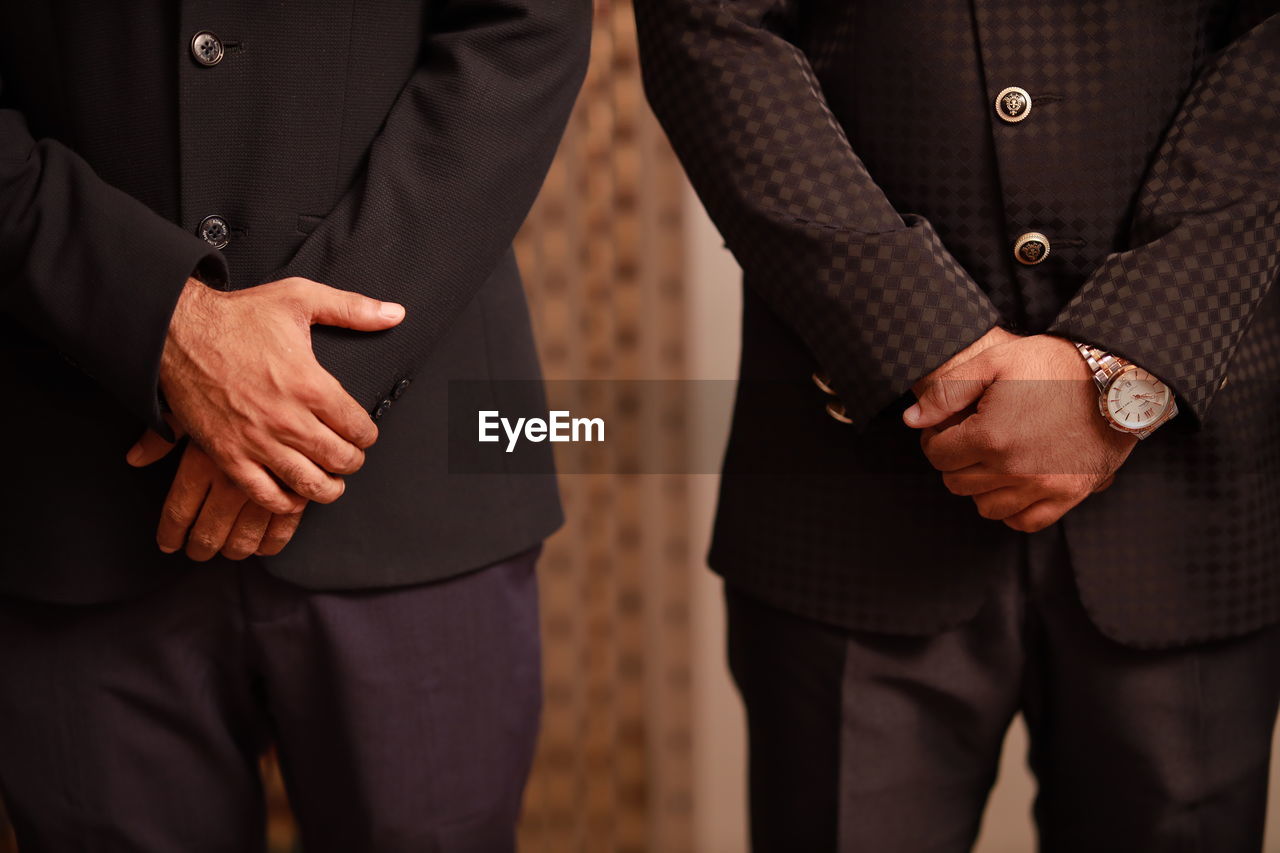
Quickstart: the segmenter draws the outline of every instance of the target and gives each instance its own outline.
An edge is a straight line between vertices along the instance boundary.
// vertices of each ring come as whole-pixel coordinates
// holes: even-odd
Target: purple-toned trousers
[[[522,791],[531,765],[541,705],[535,549],[488,568],[444,581],[388,590],[316,593],[273,578],[254,562],[211,564],[146,597],[108,605],[68,606],[0,598],[0,789],[24,853],[123,851],[250,853],[264,848],[265,814],[257,761],[269,744],[275,743],[306,853],[442,853],[512,851]]]

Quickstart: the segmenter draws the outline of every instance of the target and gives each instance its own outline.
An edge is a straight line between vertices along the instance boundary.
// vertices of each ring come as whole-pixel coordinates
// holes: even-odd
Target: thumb
[[[918,397],[918,402],[904,412],[903,419],[908,426],[919,429],[934,426],[961,412],[975,403],[995,380],[995,366],[990,359],[978,356],[956,369],[929,383]]]
[[[167,455],[175,445],[167,441],[157,433],[148,428],[135,444],[131,447],[126,456],[126,461],[133,467],[144,467],[153,463]]]
[[[320,284],[312,284],[303,291],[303,300],[310,310],[312,324],[337,326],[362,331],[377,331],[393,327],[401,322],[406,314],[403,306],[392,302],[384,302],[353,292],[341,290]]]

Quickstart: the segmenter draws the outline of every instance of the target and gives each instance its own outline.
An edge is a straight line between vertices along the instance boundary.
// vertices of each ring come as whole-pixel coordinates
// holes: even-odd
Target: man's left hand
[[[275,514],[253,502],[229,479],[196,443],[189,441],[162,510],[156,538],[161,551],[173,553],[184,548],[188,557],[203,562],[220,553],[228,559],[239,560],[251,555],[270,556],[282,551],[297,530],[303,512]],[[128,462],[136,467],[148,465],[167,455],[175,446],[148,429],[127,455]]]
[[[1072,342],[1048,335],[1036,335],[1011,341],[989,349],[934,380],[919,394],[919,402],[904,413],[906,425],[922,430],[921,441],[926,455],[953,494],[972,496],[982,517],[999,520],[1015,530],[1033,532],[1049,526],[1092,493],[1107,488],[1138,440],[1108,427],[1098,410],[1098,391],[1087,365]],[[959,422],[945,427],[944,422],[976,403],[976,410]]]

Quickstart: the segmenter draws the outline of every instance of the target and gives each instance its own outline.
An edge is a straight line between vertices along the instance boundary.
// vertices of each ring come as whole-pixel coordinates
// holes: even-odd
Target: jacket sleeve
[[[1179,397],[1192,428],[1200,426],[1225,377],[1229,363],[1256,310],[1280,270],[1280,78],[1280,15],[1271,15],[1209,60],[1185,99],[1153,161],[1138,196],[1129,250],[1108,256],[1051,324],[1051,333],[1088,343],[1132,360],[1165,380]]]
[[[57,140],[33,138],[22,113],[6,106],[0,81],[0,310],[53,346],[119,400],[125,408],[166,436],[170,430],[162,419],[158,393],[159,362],[174,305],[188,278],[197,273],[211,283],[225,283],[228,274],[221,256],[202,241],[99,178],[84,160]]]
[[[421,364],[501,260],[532,205],[559,142],[585,72],[591,32],[591,0],[450,0],[436,3],[419,66],[397,98],[357,180],[274,278],[301,276],[407,306],[406,320],[394,329],[371,335],[324,327],[313,328],[313,347],[318,359],[366,409],[373,410]]]
[[[804,341],[828,375],[854,423],[862,427],[919,379],[990,329],[1000,318],[997,309],[943,246],[927,220],[914,215],[899,216],[871,177],[829,109],[806,55],[782,34],[796,0],[635,0],[644,83],[648,97],[704,205],[746,274],[746,281]]]

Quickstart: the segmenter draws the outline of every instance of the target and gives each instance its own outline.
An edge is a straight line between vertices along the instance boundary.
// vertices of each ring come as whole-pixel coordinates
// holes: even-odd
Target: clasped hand
[[[1048,335],[1021,337],[997,328],[914,386],[919,401],[903,414],[906,425],[921,430],[921,448],[952,494],[971,497],[982,517],[999,521],[1016,530],[1030,533],[1050,526],[1092,493],[1107,488],[1138,440],[1108,427],[1097,408],[1098,392],[1089,369],[1072,342]]]
[[[161,514],[156,538],[161,550],[172,553],[184,547],[190,558],[205,561],[218,552],[231,559],[278,553],[292,536],[308,501],[333,502],[345,491],[344,476],[357,472],[364,462],[364,451],[376,441],[377,429],[369,415],[314,358],[309,329],[316,323],[372,332],[393,327],[405,317],[403,307],[295,277],[236,292],[221,292],[189,280],[175,308],[161,361],[160,386],[173,412],[169,421],[176,433],[191,436]],[[126,456],[131,466],[147,466],[168,454],[175,445],[148,429]]]

